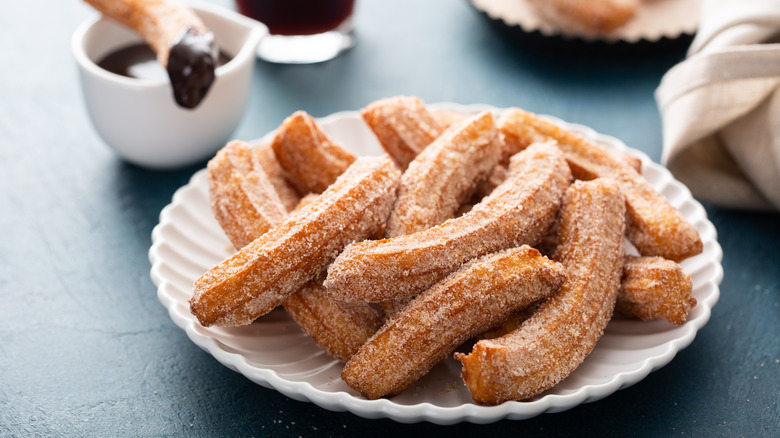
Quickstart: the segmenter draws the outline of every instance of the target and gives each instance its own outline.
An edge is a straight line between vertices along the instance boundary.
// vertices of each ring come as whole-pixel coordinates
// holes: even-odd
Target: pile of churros
[[[515,108],[497,113],[464,114],[430,110],[419,98],[401,96],[374,101],[359,112],[386,152],[383,156],[357,157],[329,138],[313,118],[300,110],[283,121],[270,142],[252,145],[242,141],[230,141],[208,164],[210,202],[215,218],[238,251],[196,280],[189,308],[203,326],[234,326],[250,324],[280,305],[325,352],[344,362],[342,381],[370,400],[399,393],[451,355],[463,364],[462,377],[475,402],[486,406],[526,399],[542,393],[564,379],[590,354],[616,310],[629,317],[683,324],[695,303],[691,280],[677,263],[703,251],[699,233],[641,176],[641,163],[634,157],[616,155],[532,113]]]

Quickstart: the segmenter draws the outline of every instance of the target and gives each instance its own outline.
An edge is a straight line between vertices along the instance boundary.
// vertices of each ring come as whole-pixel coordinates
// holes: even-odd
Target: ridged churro
[[[284,170],[288,181],[295,186],[301,196],[311,192],[321,193],[341,174],[355,161],[355,156],[344,149],[329,138],[314,119],[304,111],[297,111],[283,121],[272,140],[271,145],[281,166]]]
[[[552,222],[564,192],[570,183],[571,175],[561,152],[557,147],[546,144],[537,144],[514,156],[510,165],[510,177],[490,195],[464,215],[427,230],[408,235],[377,241],[365,241],[350,244],[329,268],[325,285],[335,299],[377,302],[414,295],[426,289],[470,259],[489,253],[524,244],[534,244],[546,233]]]
[[[370,236],[385,221],[394,200],[400,173],[388,156],[372,158],[362,158],[353,163],[321,196],[281,223],[242,248],[239,252],[208,271],[195,282],[193,296],[190,300],[190,310],[204,326],[215,325],[228,326],[249,324],[278,305],[321,272],[348,243]]]
[[[236,249],[240,249],[278,224],[286,217],[287,213],[277,193],[263,168],[255,164],[251,147],[243,141],[232,141],[220,150],[209,162],[207,166],[209,185],[209,194],[212,211],[216,219]]]
[[[616,305],[616,310],[624,315],[646,320],[662,319],[679,326],[686,322],[690,309],[696,305],[697,301],[692,295],[692,282],[690,276],[684,272],[679,264],[659,257],[648,257],[626,256],[624,264],[621,286]]]
[[[399,96],[380,99],[371,103],[360,111],[361,116],[375,134],[384,150],[392,157],[400,168],[404,170],[416,155],[436,139],[445,130],[438,118],[431,114],[420,99],[416,97]]]
[[[275,153],[268,141],[252,147],[253,162],[256,166],[260,166],[265,172],[287,212],[293,211],[301,200],[301,197],[296,190],[286,179],[284,171],[277,159]],[[319,163],[312,163],[313,167]]]
[[[246,202],[244,185],[223,182],[225,174],[241,179],[246,172],[257,172],[258,165],[265,169],[279,167],[270,145],[264,144],[250,149],[244,142],[234,141],[225,146],[209,164],[212,207],[215,217],[223,217],[226,210],[238,215],[239,221],[232,217],[219,221],[227,236],[239,249],[283,221],[287,216],[279,202]],[[282,306],[299,325],[324,351],[340,360],[345,361],[382,325],[383,317],[367,303],[351,303],[335,302],[329,298],[320,281],[309,282],[283,302]],[[289,200],[297,199],[299,195],[281,177],[280,168],[276,172],[277,182],[273,186],[252,184],[251,190],[261,189],[266,197],[273,198],[274,186],[289,190]],[[316,200],[320,195],[311,193],[299,201],[293,208],[300,209]],[[247,185],[246,177],[240,180]],[[308,163],[313,167],[320,163]]]
[[[158,62],[167,70],[173,89],[176,102],[182,107],[195,108],[205,96],[215,78],[215,70],[218,64],[218,49],[213,34],[192,10],[176,2],[170,2],[163,0],[84,0],[105,15],[136,31],[156,53]]]
[[[351,387],[370,399],[374,399],[399,392],[428,372],[434,365],[449,355],[463,342],[518,309],[555,292],[566,277],[559,263],[551,261],[529,246],[522,246],[475,259],[422,293],[390,320],[348,361],[341,374],[342,379]]]
[[[485,178],[499,160],[502,152],[502,147],[492,113],[486,111],[452,126],[415,157],[402,176],[397,199],[386,224],[385,236],[390,238],[428,229],[449,219],[458,208],[472,193],[477,182]]]
[[[627,205],[627,217],[626,230],[627,236],[642,255],[663,257],[677,262],[702,252],[703,246],[697,230],[682,217],[680,213],[639,174],[631,166],[602,147],[594,144],[571,132],[528,112],[513,107],[504,113],[499,122],[499,128],[502,132],[507,149],[511,151],[521,150],[530,144],[540,141],[555,140],[563,151],[575,178],[586,180],[601,177],[611,178],[618,182],[625,196]]]
[[[283,307],[307,334],[325,351],[332,356],[345,362],[382,326],[383,319],[379,313],[366,303],[354,302],[349,303],[332,300],[321,282],[311,281],[305,285],[297,292],[288,297],[283,303]]]
[[[500,338],[478,341],[470,354],[456,353],[455,358],[463,363],[462,376],[474,399],[478,404],[493,405],[510,400],[522,400],[538,394],[552,387],[571,373],[593,349],[612,315],[620,283],[624,253],[625,201],[617,183],[607,179],[598,179],[589,182],[577,181],[567,191],[562,205],[559,238],[560,243],[555,257],[565,268],[567,279],[557,293],[542,303],[537,311],[516,330]]]
[[[599,33],[607,33],[624,25],[635,17],[641,0],[528,0],[544,18],[566,29],[577,29]]]

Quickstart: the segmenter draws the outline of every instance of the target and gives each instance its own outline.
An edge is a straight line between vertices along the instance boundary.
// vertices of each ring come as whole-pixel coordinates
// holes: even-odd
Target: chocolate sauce
[[[171,47],[167,64],[167,71],[171,81],[176,102],[181,106],[187,108],[193,108],[197,106],[206,94],[214,80],[218,59],[218,52],[213,33],[188,27]]]
[[[132,78],[160,80],[167,79],[171,81],[174,91],[174,97],[178,105],[187,108],[193,108],[198,105],[208,90],[214,79],[214,71],[216,67],[226,63],[231,59],[228,55],[220,51],[215,65],[213,61],[216,57],[212,54],[216,47],[212,36],[203,38],[204,34],[194,35],[189,31],[184,33],[170,51],[167,71],[157,60],[156,54],[148,45],[141,43],[125,47],[110,53],[98,62],[98,66],[110,72]],[[188,70],[184,67],[189,65],[193,68]],[[172,69],[181,73],[170,73]]]

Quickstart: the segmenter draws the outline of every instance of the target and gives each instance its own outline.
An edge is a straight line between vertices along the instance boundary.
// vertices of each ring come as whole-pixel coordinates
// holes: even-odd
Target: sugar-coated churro
[[[345,362],[381,327],[383,320],[379,312],[366,303],[354,302],[349,303],[332,300],[320,282],[312,281],[305,285],[297,292],[288,297],[283,303],[283,307],[307,334],[324,350],[333,357]]]
[[[208,271],[195,282],[193,296],[190,300],[190,310],[204,326],[217,325],[227,326],[248,324],[275,307],[322,271],[348,243],[370,236],[385,221],[394,200],[400,173],[388,156],[358,159],[318,198],[281,223],[242,248],[239,252]]]
[[[437,138],[445,130],[438,118],[428,111],[423,102],[417,97],[398,96],[389,98],[384,98],[373,102],[360,111],[361,116],[377,137],[382,147],[395,161],[403,171],[417,154]]]
[[[470,354],[456,353],[455,357],[463,364],[462,376],[474,399],[478,404],[493,405],[506,401],[526,399],[549,389],[570,374],[592,350],[612,316],[619,287],[624,255],[623,241],[625,214],[625,201],[616,182],[606,179],[598,179],[589,182],[577,181],[567,190],[562,206],[558,248],[555,257],[565,267],[567,279],[557,293],[542,303],[537,311],[516,330],[500,338],[478,341]]]
[[[659,257],[648,257],[626,256],[624,265],[620,291],[617,299],[616,310],[625,315],[645,320],[663,319],[677,325],[681,325],[686,322],[690,309],[696,305],[697,299],[691,295],[692,289],[691,277],[684,272],[679,264]]]
[[[453,352],[458,345],[514,311],[556,291],[566,277],[559,263],[551,261],[529,246],[522,246],[478,258],[468,263],[421,294],[390,320],[348,360],[341,374],[342,379],[351,387],[370,399],[398,393],[425,374],[437,363]]]
[[[639,174],[631,166],[602,147],[594,144],[571,132],[528,112],[513,107],[504,113],[499,122],[499,128],[502,132],[507,149],[511,151],[521,150],[533,142],[549,140],[555,140],[563,151],[575,178],[588,180],[599,177],[611,178],[618,182],[625,196],[627,205],[627,215],[626,232],[629,239],[644,256],[660,256],[677,262],[702,252],[703,246],[697,230],[682,217],[680,213]]]
[[[272,147],[281,166],[284,170],[290,183],[294,185],[301,195],[305,195],[310,192],[321,193],[342,173],[355,161],[355,156],[344,149],[329,138],[315,120],[304,111],[297,111],[282,122],[271,143]]]
[[[239,220],[235,220],[232,216],[218,222],[237,249],[242,247],[282,222],[287,216],[279,202],[273,202],[274,187],[286,188],[290,200],[298,199],[298,194],[281,178],[280,169],[270,145],[266,144],[251,148],[243,142],[235,141],[225,146],[209,164],[209,175],[212,182],[211,187],[212,207],[215,217],[220,218],[228,211],[237,216]],[[328,297],[320,281],[310,281],[281,304],[287,312],[320,347],[333,357],[345,361],[381,326],[383,320],[380,314],[366,303],[351,303],[335,302]],[[272,200],[262,199],[266,202],[248,202],[244,187],[247,183],[245,174],[258,171],[258,166],[276,172],[276,183],[271,187],[266,184],[251,184],[251,190],[261,189],[263,195]],[[320,195],[311,193],[302,199],[293,208],[300,209],[316,200]],[[217,177],[225,175],[231,176],[230,180],[239,180],[242,184],[226,184]],[[312,167],[320,163],[310,163]]]
[[[255,164],[251,147],[243,141],[232,141],[220,150],[209,162],[207,167],[211,208],[216,219],[236,249],[240,249],[281,222],[288,215],[270,180],[262,167]]]
[[[428,229],[449,219],[458,208],[472,193],[477,182],[485,178],[500,159],[502,147],[492,113],[486,111],[452,126],[415,157],[402,176],[397,199],[386,224],[385,236],[390,238]]]
[[[531,5],[546,19],[564,28],[570,28],[599,33],[607,33],[624,25],[636,16],[641,0],[528,0]]]
[[[287,212],[293,211],[296,207],[301,199],[296,190],[286,179],[283,169],[277,159],[270,143],[265,142],[252,147],[252,153],[253,163],[264,170]],[[319,163],[312,163],[313,167]]]
[[[349,245],[330,266],[325,284],[335,299],[377,302],[414,295],[426,289],[467,261],[478,256],[523,244],[534,244],[546,233],[560,204],[561,198],[572,177],[560,150],[553,145],[537,144],[514,156],[510,165],[510,175],[507,180],[467,213],[428,230],[384,240],[359,242]]]
[[[161,0],[84,0],[105,15],[135,30],[149,45],[156,53],[158,61],[168,71],[176,102],[182,107],[195,108],[205,96],[215,78],[215,70],[218,64],[218,50],[213,34],[192,10],[178,3]]]

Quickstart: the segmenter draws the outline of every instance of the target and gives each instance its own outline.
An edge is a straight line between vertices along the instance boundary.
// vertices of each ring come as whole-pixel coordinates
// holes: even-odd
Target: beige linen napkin
[[[721,206],[751,209],[780,209],[780,42],[780,0],[704,0],[700,28],[689,50],[687,59],[670,70],[663,78],[655,96],[662,116],[664,145],[662,161],[679,180],[686,184],[697,198]]]

